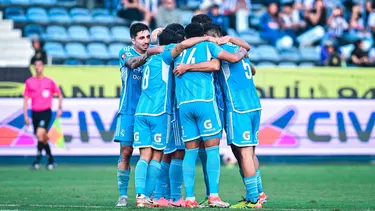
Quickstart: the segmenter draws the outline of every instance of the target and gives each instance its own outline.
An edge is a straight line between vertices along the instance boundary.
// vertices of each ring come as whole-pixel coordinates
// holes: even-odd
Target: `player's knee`
[[[213,138],[215,139],[211,139],[204,141],[204,147],[206,148],[216,146],[218,146],[220,142],[220,139],[218,138]]]
[[[148,148],[141,148],[140,151],[140,159],[142,159],[148,162],[150,162],[151,158],[152,160],[153,155],[153,151],[151,147],[146,147]]]
[[[184,150],[179,150],[175,151],[172,155],[173,160],[174,159],[178,159],[182,160],[184,158],[185,152]]]
[[[48,139],[47,134],[44,128],[38,128],[36,134],[38,141],[43,142],[43,144],[46,140],[46,136],[48,141]]]
[[[163,156],[163,151],[161,150],[153,150],[152,159],[153,160],[160,162]]]
[[[121,153],[120,162],[127,163],[131,162],[130,161],[131,155],[132,157],[133,148],[131,146],[127,146],[121,145]]]
[[[172,155],[170,154],[164,154],[162,160],[167,163],[170,163],[172,158]]]

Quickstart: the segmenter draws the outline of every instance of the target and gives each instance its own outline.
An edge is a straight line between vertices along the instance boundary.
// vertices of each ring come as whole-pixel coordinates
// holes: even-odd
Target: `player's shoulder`
[[[232,43],[228,42],[229,43],[226,43],[220,46],[225,50],[230,52],[234,52],[238,51],[239,48],[240,47]]]
[[[135,55],[136,53],[133,47],[131,46],[124,46],[119,52],[119,56],[120,58],[125,59],[126,57],[130,57]]]
[[[29,77],[27,80],[26,78],[25,84],[29,84],[34,82],[35,81],[35,77],[33,76]]]
[[[169,51],[173,49],[177,44],[173,43],[166,45],[163,46],[163,50],[165,51]]]

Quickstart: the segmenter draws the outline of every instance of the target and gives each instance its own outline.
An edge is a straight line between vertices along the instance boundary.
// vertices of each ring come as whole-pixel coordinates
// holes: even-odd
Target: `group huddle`
[[[116,206],[121,207],[128,205],[128,195],[127,191],[130,172],[130,159],[134,148],[140,149],[140,158],[135,168],[136,207],[182,207],[193,208],[197,207],[244,208],[262,208],[262,204],[266,202],[267,198],[263,191],[259,168],[259,163],[255,154],[255,147],[258,143],[258,133],[260,121],[261,105],[253,80],[255,70],[247,56],[251,46],[240,39],[222,35],[220,26],[213,23],[207,15],[197,15],[192,18],[192,23],[184,27],[178,24],[171,24],[163,29],[156,29],[151,34],[147,25],[136,23],[129,27],[133,45],[124,47],[119,53],[122,88],[114,141],[121,143],[117,174],[120,196]],[[231,206],[219,198],[220,162],[219,146],[223,128],[227,135],[227,142],[238,161],[241,176],[246,187],[246,196],[236,204]],[[196,160],[199,155],[201,160],[206,188],[206,198],[199,203],[195,199],[194,188],[196,169]],[[150,39],[158,39],[158,46],[150,46]],[[182,182],[185,188],[185,200],[181,195]]]

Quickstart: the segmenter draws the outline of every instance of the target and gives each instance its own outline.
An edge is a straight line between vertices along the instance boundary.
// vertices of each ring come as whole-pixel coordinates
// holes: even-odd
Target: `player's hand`
[[[220,45],[225,44],[229,42],[230,42],[231,37],[229,36],[223,36],[225,37],[221,37],[218,41],[219,46]]]
[[[60,118],[62,114],[62,109],[58,109],[56,116],[58,118]]]
[[[177,77],[178,77],[184,74],[187,70],[187,66],[186,64],[182,64],[180,63],[173,71],[173,72],[176,76]]]
[[[156,42],[159,34],[165,29],[163,28],[158,28],[154,30],[151,35],[151,40],[152,42]]]
[[[29,117],[25,117],[24,121],[25,123],[25,125],[29,125],[30,124],[30,120]]]

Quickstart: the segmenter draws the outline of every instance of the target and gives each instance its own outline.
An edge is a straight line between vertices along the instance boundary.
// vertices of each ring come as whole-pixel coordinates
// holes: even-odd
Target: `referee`
[[[58,108],[57,117],[60,117],[62,113],[62,102],[63,98],[60,89],[53,79],[52,79],[43,75],[44,69],[44,65],[43,61],[39,59],[34,61],[34,67],[36,75],[31,77],[26,80],[25,85],[25,89],[23,94],[24,98],[24,116],[25,124],[28,125],[30,124],[30,120],[28,116],[28,102],[31,98],[32,121],[34,132],[38,140],[37,149],[37,154],[36,159],[32,165],[34,169],[40,169],[40,161],[42,154],[42,150],[44,149],[48,158],[48,162],[47,167],[50,170],[54,169],[55,167],[54,161],[48,141],[47,131],[51,121],[52,113],[51,108],[54,95],[57,95],[59,98],[59,103]]]

